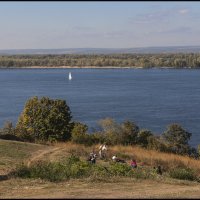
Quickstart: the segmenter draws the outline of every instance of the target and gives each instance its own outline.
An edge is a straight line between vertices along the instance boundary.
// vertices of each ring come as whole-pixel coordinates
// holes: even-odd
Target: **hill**
[[[41,179],[25,179],[12,177],[7,180],[1,180],[0,189],[0,198],[71,198],[197,198],[200,194],[200,183],[190,181],[173,179],[163,176],[159,176],[155,179],[137,179],[133,178],[116,176],[116,177],[102,179],[100,181],[88,178],[73,178],[66,181],[58,182],[51,182]],[[0,163],[1,174],[14,169],[17,164],[23,162],[30,166],[39,161],[60,161],[72,154],[78,155],[81,159],[85,159],[91,150],[98,151],[98,145],[88,147],[71,143],[59,143],[52,145],[44,145],[11,141],[0,140],[0,147],[1,165]],[[146,167],[152,167],[159,163],[164,168],[171,168],[175,166],[188,166],[200,172],[200,161],[186,157],[146,150],[135,146],[115,146],[110,147],[107,155],[109,160],[111,155],[117,154],[119,156],[125,159],[129,163],[131,157],[133,156],[137,159],[138,163],[144,162]],[[106,165],[110,161],[106,161],[97,159],[97,165]]]
[[[151,53],[151,54],[158,53],[199,53],[200,51],[200,46],[169,46],[165,47],[148,47],[128,48],[72,48],[52,49],[14,49],[0,50],[0,55],[11,55],[30,54],[30,55],[37,54],[64,54],[135,54],[142,53],[140,54]]]

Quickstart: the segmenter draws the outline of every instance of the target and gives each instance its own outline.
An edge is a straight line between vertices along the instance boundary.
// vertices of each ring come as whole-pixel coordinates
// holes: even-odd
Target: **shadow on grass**
[[[0,175],[0,181],[8,180],[9,178],[9,176],[7,175]]]

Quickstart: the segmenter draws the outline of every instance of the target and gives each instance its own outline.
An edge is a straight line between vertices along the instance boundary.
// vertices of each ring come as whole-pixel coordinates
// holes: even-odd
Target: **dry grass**
[[[42,151],[47,148],[49,147],[47,146],[42,145],[38,144],[28,143],[23,142],[13,141],[4,140],[0,139],[0,158],[1,156],[0,165],[0,174],[5,173],[15,168],[17,164],[21,163],[25,160],[30,158],[31,157],[38,151]]]
[[[147,166],[155,166],[160,165],[162,166],[164,170],[166,170],[178,167],[188,167],[193,169],[197,171],[198,174],[200,174],[200,160],[196,160],[187,156],[184,156],[167,153],[160,152],[153,150],[147,150],[137,146],[126,146],[118,145],[116,146],[109,146],[109,147],[107,155],[110,160],[112,156],[116,154],[120,156],[123,155],[128,158],[126,159],[128,162],[132,159],[130,158],[135,158],[139,164],[143,164]],[[57,146],[62,147],[62,150],[63,156],[68,154],[70,153],[74,153],[82,157],[85,157],[89,155],[89,153],[93,150],[97,153],[98,153],[98,149],[100,145],[94,145],[90,147],[85,147],[84,145],[76,144],[69,142],[65,143],[58,143],[54,145]]]
[[[77,155],[85,159],[89,154],[93,150],[98,154],[99,145],[87,146],[71,143],[73,142],[58,143],[54,143],[53,146],[41,145],[20,142],[6,141],[0,140],[0,144],[4,150],[0,150],[1,160],[0,168],[6,168],[12,163],[13,163],[29,159],[34,156],[38,156],[38,152],[42,154],[43,150],[48,152],[48,148],[50,151],[43,156],[39,156],[39,159],[44,160],[61,160],[67,157],[71,154]],[[140,165],[142,162],[146,166],[152,166],[161,165],[164,170],[171,169],[177,167],[188,167],[196,170],[199,175],[200,173],[200,160],[193,159],[186,156],[182,156],[173,154],[159,152],[152,150],[148,150],[141,148],[137,146],[126,146],[119,145],[115,146],[108,146],[107,158],[110,159],[113,155],[124,156],[127,162],[130,162],[131,158],[134,157]],[[11,161],[7,162],[8,158]],[[8,155],[9,151],[11,153]]]
[[[55,199],[62,198],[67,199],[65,198],[76,199],[80,198],[87,199],[97,199],[101,198],[112,199],[122,198],[124,199],[129,198],[134,199],[143,198],[150,199],[148,198],[156,199],[154,198],[162,199],[168,198],[172,199],[183,198],[199,198],[200,194],[200,184],[194,183],[182,184],[178,182],[168,183],[159,182],[150,180],[133,180],[126,178],[113,183],[101,182],[87,182],[83,180],[75,179],[70,179],[68,182],[54,183],[37,179],[12,179],[5,181],[1,182],[0,187],[0,199],[11,198],[23,199],[26,198],[50,198]]]
[[[152,150],[148,150],[135,146],[126,146],[128,147],[122,146],[113,146],[115,147],[111,147],[111,150],[118,152],[123,152],[121,153],[127,154],[133,157],[139,161],[140,162],[144,162],[145,164],[153,166],[158,165],[162,165],[166,170],[171,168],[180,167],[189,167],[195,169],[199,174],[200,172],[200,160],[196,160],[187,156],[184,156],[166,153],[159,152]]]
[[[196,182],[178,180],[165,178],[166,179],[152,180],[149,179],[145,180],[137,180],[129,178],[120,178],[120,180],[112,182],[92,182],[85,179],[80,180],[76,179],[71,179],[67,182],[53,183],[39,179],[12,179],[1,181],[0,188],[0,198],[12,198],[13,196],[16,198],[137,198],[198,198],[200,194],[200,185]],[[98,152],[99,145],[94,145],[90,147],[86,147],[83,145],[75,144],[70,142],[64,143],[56,143],[51,146],[17,142],[5,141],[0,141],[1,147],[5,149],[0,154],[5,165],[6,168],[8,163],[5,160],[6,157],[11,160],[13,164],[18,160],[21,161],[28,158],[34,160],[38,159],[43,160],[59,160],[69,156],[71,153],[76,154],[85,159],[93,149],[97,154]],[[188,157],[171,154],[163,153],[151,150],[146,150],[136,146],[123,146],[119,145],[114,147],[109,146],[107,155],[109,160],[113,154],[124,155],[127,157],[126,162],[133,157],[140,163],[143,162],[148,166],[154,166],[159,164],[165,167],[166,169],[178,166],[187,166],[200,172],[200,161],[192,159]],[[23,151],[25,154],[22,155]]]

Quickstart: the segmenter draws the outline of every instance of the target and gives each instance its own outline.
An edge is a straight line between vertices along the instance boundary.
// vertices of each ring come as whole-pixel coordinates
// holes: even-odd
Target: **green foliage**
[[[47,97],[43,97],[40,99],[37,97],[33,97],[28,100],[25,105],[24,109],[19,118],[16,127],[16,134],[25,140],[31,141],[40,140],[46,141],[48,140],[52,140],[65,141],[71,137],[71,125],[70,121],[72,117],[71,114],[70,109],[65,102],[67,101],[55,99],[57,100],[50,99]]]
[[[4,124],[3,128],[1,129],[0,130],[0,134],[3,134],[1,135],[5,134],[14,135],[15,133],[15,127],[14,129],[13,125],[11,121],[6,121]]]
[[[11,140],[19,141],[23,141],[23,140],[15,135],[15,128],[13,126],[12,122],[8,121],[6,122],[5,123],[2,129],[0,129],[0,139]]]
[[[101,143],[104,142],[111,145],[123,144],[124,145],[136,144],[137,140],[137,135],[139,131],[139,127],[133,122],[129,121],[126,121],[121,124],[116,123],[112,118],[106,118],[104,119],[99,121],[100,126],[101,128],[101,132],[96,134],[95,136],[96,140],[98,138]]]
[[[106,167],[100,164],[92,164],[86,161],[82,161],[78,156],[72,155],[65,160],[61,162],[49,162],[45,161],[36,163],[29,167],[23,164],[19,165],[16,169],[14,175],[19,177],[26,178],[39,178],[47,180],[53,182],[63,181],[72,178],[89,178],[94,181],[97,180],[107,180],[117,176],[121,176],[140,178],[145,178],[154,177],[154,174],[152,174],[152,170],[143,168],[132,169],[130,166],[124,163],[120,163],[110,162]]]
[[[125,145],[136,144],[137,142],[137,137],[139,132],[139,128],[134,122],[128,121],[124,121],[126,122],[123,122],[121,126],[122,132],[121,143]]]
[[[139,145],[145,148],[147,148],[148,144],[148,138],[154,135],[153,134],[151,131],[144,129],[142,130],[138,133],[137,142]]]
[[[87,125],[83,124],[79,122],[75,122],[73,126],[71,138],[72,141],[78,143],[83,144],[87,142],[87,132],[88,128]]]
[[[200,68],[200,53],[186,53],[188,54],[182,53],[168,53],[162,54],[156,53],[158,54],[113,54],[105,55],[101,54],[97,55],[78,55],[74,54],[52,55],[0,55],[0,66],[5,67],[13,67],[36,66],[46,66],[50,67],[55,66],[81,66],[79,67],[86,66],[99,66],[97,67],[106,66],[132,67],[137,67],[150,68],[154,67],[158,68],[162,67],[179,68]]]
[[[197,151],[200,156],[200,145],[199,146],[198,144]]]
[[[91,164],[85,161],[81,161],[78,156],[71,155],[68,159],[62,162],[49,162],[45,161],[41,162],[38,162],[32,166],[29,167],[29,168],[25,165],[19,165],[16,170],[15,175],[24,178],[39,178],[51,181],[51,182],[55,182],[69,179],[70,178],[77,178],[86,177],[90,175],[90,173],[92,166]]]
[[[159,151],[164,152],[168,152],[169,150],[167,146],[165,144],[160,138],[159,136],[153,136],[155,135],[148,137],[147,139],[148,143],[147,148],[150,149]]]
[[[145,167],[139,167],[134,169],[133,168],[131,175],[133,177],[137,179],[153,179],[157,177],[158,175],[155,171],[154,169]]]
[[[163,133],[163,137],[167,143],[169,148],[170,148],[172,152],[180,154],[188,154],[190,149],[190,147],[188,143],[190,138],[192,134],[183,129],[180,125],[176,124],[171,124],[173,125],[169,125],[167,131]]]
[[[169,171],[169,176],[172,178],[184,180],[188,180],[192,181],[196,179],[196,174],[192,169],[188,168],[176,168]]]
[[[109,170],[112,175],[117,176],[130,176],[130,174],[132,170],[131,166],[128,165],[123,163],[116,163],[114,162],[110,164]]]
[[[121,140],[121,128],[119,124],[115,122],[112,118],[106,118],[101,120],[100,119],[99,124],[102,130],[101,131],[104,136],[104,139],[106,143],[107,144],[111,145],[120,144]]]

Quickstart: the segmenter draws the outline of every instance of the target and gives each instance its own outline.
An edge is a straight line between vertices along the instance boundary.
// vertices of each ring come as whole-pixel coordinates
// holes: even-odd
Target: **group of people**
[[[101,159],[105,159],[106,157],[107,146],[104,144],[100,146],[99,149],[99,158]],[[96,162],[97,155],[93,152],[95,151],[91,152],[88,159],[86,160],[92,163],[93,164],[97,163]]]
[[[106,145],[107,144],[104,144],[100,146],[99,149],[99,158],[101,159],[105,159],[106,157],[106,153],[108,149]],[[88,159],[86,160],[92,163],[93,164],[97,163],[96,162],[97,154],[94,153],[94,149],[93,152],[91,152]],[[123,159],[117,157],[117,155],[113,155],[115,156],[112,156],[112,159],[114,162],[125,163],[127,162]],[[133,158],[130,163],[130,166],[133,168],[137,168],[137,163],[135,159]],[[157,166],[159,167],[154,167],[154,168],[158,174],[162,175],[162,173],[161,166]]]
[[[101,146],[100,144],[99,151],[99,158],[101,159],[105,159],[106,157],[106,153],[108,149],[106,145],[107,144],[102,144]],[[96,162],[97,154],[96,154],[93,152],[95,151],[91,152],[88,159],[86,160],[92,163],[93,164],[97,163]],[[126,161],[120,158],[118,158],[115,154],[113,157],[112,155],[112,160],[115,162],[126,163]],[[132,168],[137,168],[137,163],[135,159],[132,159],[131,163],[130,164]]]
[[[126,161],[120,158],[119,159],[116,155],[112,157],[112,160],[116,162],[122,163],[126,163]],[[130,165],[132,168],[137,168],[137,163],[135,159],[132,159]]]

